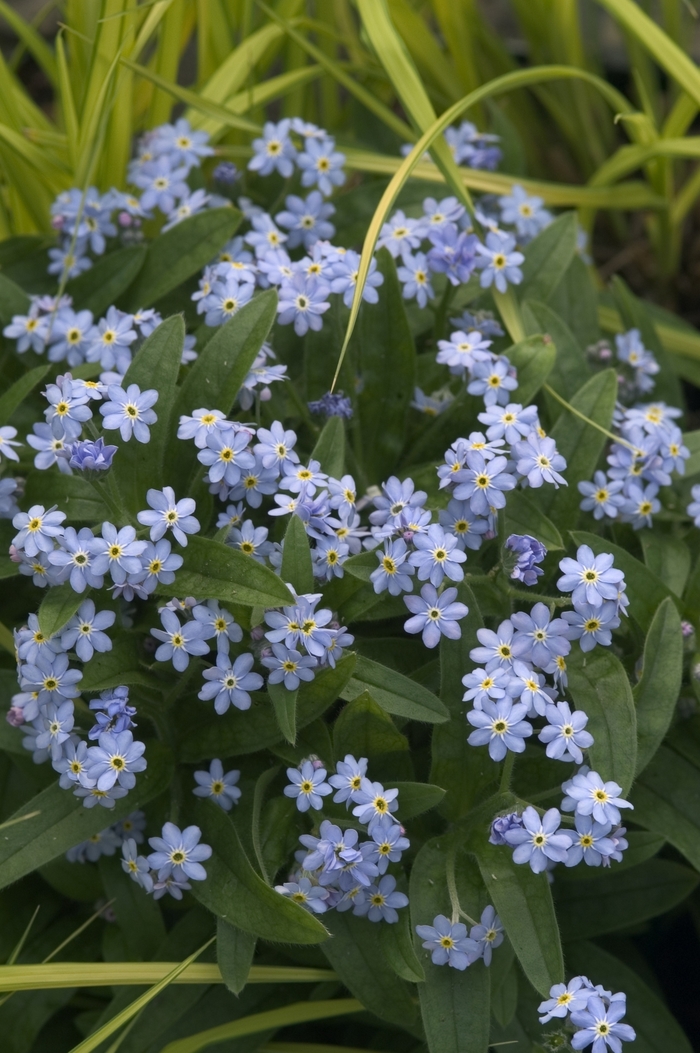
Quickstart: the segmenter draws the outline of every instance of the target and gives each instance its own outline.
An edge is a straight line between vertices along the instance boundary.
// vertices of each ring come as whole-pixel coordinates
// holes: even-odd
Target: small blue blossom
[[[195,500],[187,497],[176,502],[174,490],[167,485],[162,491],[151,489],[147,491],[147,501],[152,511],[146,510],[137,513],[138,522],[150,527],[150,537],[153,542],[159,541],[168,529],[172,530],[175,539],[183,546],[187,545],[187,534],[199,533],[200,527],[199,521],[192,514],[196,508]]]
[[[560,484],[566,486],[567,482],[559,473],[566,469],[566,460],[557,452],[556,445],[553,439],[546,437],[540,437],[535,431],[531,431],[526,439],[515,444],[512,451],[517,463],[517,472],[526,478],[530,487],[537,488],[546,483],[553,484],[557,489]]]
[[[490,758],[495,761],[502,761],[509,750],[518,754],[525,750],[525,738],[531,736],[533,729],[526,719],[528,708],[524,703],[513,703],[511,699],[506,698],[495,701],[488,699],[482,700],[480,709],[474,709],[467,713],[467,721],[477,729],[468,736],[468,743],[473,746],[488,745]]]
[[[212,173],[212,178],[217,182],[225,186],[231,186],[240,179],[240,173],[235,163],[228,161],[222,161],[216,165]]]
[[[594,475],[594,482],[582,481],[578,483],[578,490],[584,497],[579,506],[583,511],[592,511],[595,519],[599,520],[606,516],[612,519],[616,518],[625,503],[625,498],[622,494],[623,480],[609,479],[603,471],[597,470]]]
[[[501,221],[515,226],[518,235],[529,239],[534,237],[543,229],[551,223],[553,218],[551,213],[542,207],[544,203],[543,199],[537,196],[528,194],[521,185],[516,184],[512,187],[511,194],[499,197],[498,202],[501,209]]]
[[[522,581],[525,585],[532,586],[536,584],[538,579],[544,572],[537,564],[543,561],[547,553],[545,546],[535,538],[528,535],[519,535],[513,534],[508,537],[505,543],[505,549],[516,554],[517,560],[510,574],[511,579]]]
[[[247,520],[241,523],[240,529],[232,528],[225,542],[249,557],[260,563],[265,563],[265,558],[272,550],[272,543],[268,541],[268,529],[264,527],[255,527],[251,520]]]
[[[508,831],[515,829],[522,829],[524,824],[521,816],[516,813],[511,813],[496,818],[492,823],[489,839],[489,843],[496,845],[504,845],[508,843],[505,836]]]
[[[622,519],[630,523],[635,530],[652,527],[652,516],[661,510],[661,504],[657,497],[659,489],[658,485],[652,482],[643,487],[637,483],[629,481],[625,486],[625,500],[621,510]]]
[[[505,356],[500,356],[476,360],[471,371],[471,380],[467,387],[468,393],[475,395],[481,395],[487,408],[496,405],[507,405],[509,401],[509,393],[517,389],[518,385],[516,371]]]
[[[581,709],[572,713],[568,703],[561,701],[546,706],[546,716],[548,723],[539,733],[539,740],[547,744],[546,752],[548,757],[581,764],[583,760],[582,750],[591,748],[594,741],[593,736],[584,730],[588,722],[588,717]]]
[[[502,944],[504,939],[504,931],[502,923],[493,906],[489,905],[483,910],[479,923],[473,926],[470,931],[470,938],[476,942],[479,948],[479,956],[483,958],[484,964],[487,968],[491,963],[493,950]]]
[[[402,538],[394,541],[385,541],[383,552],[377,552],[380,566],[369,575],[376,594],[388,589],[390,595],[399,595],[404,591],[411,591],[414,586],[410,576],[414,574],[414,567],[408,560],[408,549],[406,543]]]
[[[510,235],[503,233],[488,232],[486,236],[486,245],[476,244],[476,250],[477,254],[476,265],[481,271],[480,282],[482,288],[488,288],[494,285],[499,292],[505,293],[509,284],[516,285],[522,283],[523,275],[520,265],[525,261],[522,252],[517,251],[515,238]]]
[[[528,706],[528,716],[533,717],[537,715],[544,716],[548,705],[557,694],[554,690],[545,686],[545,677],[531,669],[530,663],[516,660],[514,661],[509,673],[510,678],[508,683],[507,692],[511,697],[517,697]]]
[[[132,358],[130,347],[138,337],[138,333],[133,327],[133,316],[125,313],[111,306],[105,315],[90,332],[90,344],[86,351],[86,360],[90,362],[100,361],[103,370],[111,370],[116,367],[119,373],[125,373]]]
[[[540,1024],[545,1024],[554,1019],[565,1019],[570,1012],[581,1010],[585,1008],[592,993],[590,986],[584,977],[577,976],[572,978],[568,985],[563,983],[553,985],[550,990],[548,999],[543,1001],[538,1008],[538,1012],[544,1015],[539,1018]]]
[[[136,840],[132,838],[126,838],[122,844],[122,858],[121,863],[122,869],[149,894],[153,889],[153,880],[150,874],[150,868],[146,857],[139,855]]]
[[[397,258],[410,250],[415,250],[420,246],[424,233],[424,223],[420,220],[406,217],[403,211],[397,210],[388,221],[382,225],[377,243],[378,248],[387,248],[393,258]]]
[[[71,700],[80,694],[78,683],[84,675],[78,670],[69,668],[68,656],[62,652],[55,654],[40,654],[35,663],[29,663],[20,666],[19,672],[22,688],[36,693],[36,703],[40,707],[50,703],[60,704],[65,700]],[[32,719],[25,707],[26,719]]]
[[[318,400],[308,402],[308,407],[311,412],[315,414],[322,414],[328,418],[334,416],[340,417],[344,419],[351,419],[353,415],[353,410],[351,400],[341,392],[333,393],[328,391]]]
[[[567,832],[557,833],[561,823],[561,813],[555,808],[550,808],[541,819],[535,808],[528,806],[522,814],[522,826],[509,829],[503,835],[507,844],[514,846],[513,861],[517,864],[529,864],[534,873],[540,873],[548,867],[549,861],[565,863],[571,842],[571,835]]]
[[[195,796],[211,799],[225,811],[230,811],[233,805],[238,803],[241,796],[241,791],[236,784],[240,778],[240,771],[234,770],[224,773],[222,762],[218,758],[211,761],[209,771],[197,771],[193,774],[197,785],[193,791]]]
[[[348,557],[350,552],[348,545],[335,539],[325,538],[318,542],[312,552],[314,576],[330,582],[334,577],[344,577],[343,564]]]
[[[399,922],[397,910],[408,905],[408,898],[405,894],[396,891],[396,879],[390,875],[385,875],[379,881],[377,885],[372,885],[367,889],[365,901],[353,912],[361,916],[367,916],[371,922],[377,922],[384,921],[391,924]]]
[[[47,268],[48,273],[70,279],[76,277],[92,267],[92,261],[87,255],[74,254],[69,247],[51,248],[47,251],[51,262]]]
[[[152,869],[157,870],[159,882],[171,876],[178,882],[186,878],[192,880],[206,880],[206,869],[200,864],[211,856],[212,850],[209,845],[199,843],[202,835],[199,827],[192,825],[182,831],[171,822],[166,822],[163,827],[161,837],[149,838],[149,843],[154,850],[148,857],[148,862]]]
[[[620,620],[617,614],[617,604],[612,601],[604,601],[601,605],[596,607],[587,603],[579,604],[575,611],[567,611],[562,614],[562,619],[568,626],[567,635],[570,640],[579,640],[582,652],[589,652],[598,644],[605,646],[610,646],[612,642],[611,630],[620,626]]]
[[[425,308],[428,301],[434,299],[435,294],[430,281],[430,269],[426,255],[420,251],[414,255],[405,251],[402,257],[403,265],[398,268],[397,273],[399,281],[403,283],[402,295],[405,300],[415,299],[420,308]]]
[[[467,558],[463,550],[458,546],[456,538],[452,534],[447,534],[437,523],[429,526],[425,533],[417,533],[413,538],[415,550],[409,557],[411,564],[416,568],[418,580],[429,580],[433,586],[439,587],[446,576],[453,581],[461,581],[465,575],[461,565]]]
[[[89,730],[88,737],[96,741],[103,732],[107,731],[117,734],[136,726],[132,718],[136,715],[136,708],[128,704],[129,696],[129,689],[124,685],[101,692],[99,698],[90,700],[89,709],[95,712],[95,719],[97,723]]]
[[[289,178],[293,174],[296,155],[296,150],[289,136],[290,128],[290,119],[285,119],[276,124],[268,121],[264,124],[262,137],[253,140],[252,146],[254,154],[248,165],[249,170],[257,172],[262,176],[267,176],[276,171],[285,178]]]
[[[254,661],[253,654],[245,653],[237,656],[232,664],[227,653],[218,653],[215,666],[204,671],[205,683],[197,696],[204,700],[215,699],[215,711],[219,714],[225,713],[231,705],[240,710],[248,709],[251,705],[250,691],[260,690],[264,685],[263,678],[257,673],[251,672]]]
[[[233,427],[213,431],[206,437],[206,446],[198,452],[197,459],[209,469],[207,479],[213,483],[225,482],[228,487],[234,487],[240,482],[243,472],[255,467],[255,458],[248,448],[250,434],[245,428],[235,431]]]
[[[158,583],[171,584],[175,581],[175,572],[183,565],[183,557],[171,552],[171,545],[169,541],[162,539],[155,543],[147,542],[140,555],[141,571],[129,576],[128,581],[138,583],[147,595],[155,591]]]
[[[352,249],[347,249],[338,259],[333,261],[330,270],[331,283],[330,290],[334,293],[342,294],[345,307],[351,307],[354,298],[360,263],[360,255]],[[384,275],[378,270],[376,260],[372,258],[362,293],[362,301],[367,303],[376,304],[380,298],[377,289],[384,283]]]
[[[183,627],[173,611],[163,607],[160,613],[163,629],[151,629],[151,633],[158,640],[162,641],[155,654],[156,661],[163,662],[171,660],[176,670],[181,673],[188,667],[190,655],[201,656],[207,654],[210,649],[204,638],[204,630],[201,624],[196,621],[187,622]]]
[[[193,130],[188,120],[180,117],[174,124],[165,124],[160,126],[153,131],[152,150],[157,156],[168,155],[171,164],[181,164],[189,167],[199,167],[202,158],[213,155],[215,151],[209,144],[209,135],[206,131],[198,130]]]
[[[146,770],[147,762],[143,755],[146,749],[144,742],[134,741],[131,730],[125,730],[117,733],[106,731],[101,733],[98,739],[98,746],[89,748],[87,758],[89,779],[94,780],[98,790],[109,790],[117,783],[128,790],[135,786],[135,773]]]
[[[129,791],[125,788],[119,785],[114,785],[110,790],[101,790],[96,786],[81,786],[76,787],[73,792],[73,795],[83,800],[83,806],[88,809],[98,806],[109,809],[114,808],[117,800],[121,799],[127,795]]]
[[[329,291],[328,285],[314,278],[307,277],[296,270],[291,278],[283,282],[279,290],[278,322],[283,325],[294,323],[295,333],[299,336],[305,335],[308,330],[319,331],[322,327],[322,314],[329,309],[330,303],[326,298]]]
[[[228,655],[231,642],[237,643],[242,640],[243,632],[240,626],[236,623],[232,614],[228,611],[221,608],[217,600],[208,600],[203,604],[195,606],[192,611],[194,619],[202,625],[204,631],[203,640],[216,639],[217,653]]]
[[[103,630],[112,626],[116,619],[116,614],[112,611],[106,610],[96,613],[95,604],[89,599],[83,602],[75,615],[69,622],[61,634],[61,645],[66,651],[74,648],[81,661],[86,662],[92,658],[94,651],[105,652],[112,649],[112,642],[110,638]]]
[[[524,408],[520,404],[508,403],[505,407],[493,406],[478,415],[479,422],[488,425],[486,436],[490,440],[504,438],[511,446],[528,435],[539,424],[537,406],[528,406]]]
[[[453,195],[439,201],[431,197],[425,198],[423,202],[423,210],[426,222],[431,229],[441,227],[448,223],[457,223],[465,215],[465,208]]]
[[[356,801],[362,786],[362,782],[366,775],[368,762],[366,758],[355,759],[353,755],[347,754],[344,759],[336,764],[336,773],[329,778],[330,785],[337,790],[332,800],[336,803],[346,803],[346,807],[350,807],[348,801]]]
[[[596,557],[588,545],[578,547],[576,560],[566,557],[560,561],[559,566],[563,576],[557,582],[558,589],[563,592],[572,592],[572,602],[576,608],[585,602],[595,607],[600,607],[605,600],[617,600],[620,589],[624,589],[624,578],[623,571],[613,568],[614,556],[608,553],[601,553]]]
[[[265,469],[274,468],[278,475],[287,475],[294,465],[299,463],[299,457],[294,449],[297,439],[296,433],[291,430],[286,430],[280,421],[274,421],[269,430],[261,427],[257,431],[257,437],[258,441],[254,447],[255,454],[259,456]]]
[[[575,819],[575,832],[571,830],[572,843],[567,855],[566,866],[571,867],[578,865],[582,860],[589,866],[596,866],[605,865],[616,849],[615,842],[609,837],[612,827],[611,823],[602,824],[596,821],[590,816],[576,814]]]
[[[456,601],[457,589],[448,587],[439,596],[433,584],[428,583],[422,587],[420,596],[404,596],[404,601],[412,615],[404,624],[405,631],[412,634],[422,632],[422,640],[426,647],[433,648],[439,644],[441,636],[451,639],[461,639],[461,628],[457,622],[467,616],[470,611],[466,605]]]
[[[38,354],[43,353],[49,334],[48,320],[44,317],[40,317],[32,309],[28,315],[14,315],[10,323],[3,328],[3,335],[9,339],[17,339],[16,351],[21,354],[30,349]]]
[[[477,668],[462,677],[462,683],[467,689],[463,696],[463,701],[472,701],[475,709],[481,709],[484,701],[497,701],[512,693],[510,687],[512,678],[509,672],[503,668],[497,668],[489,672],[482,668]]]
[[[178,439],[192,439],[197,448],[202,449],[206,446],[207,437],[215,430],[230,428],[230,423],[225,418],[225,414],[218,410],[211,410],[204,408],[200,408],[193,411],[191,416],[184,415],[180,416],[177,434]]]
[[[444,273],[453,286],[468,282],[477,264],[478,239],[475,235],[461,232],[453,222],[428,230],[428,237],[432,245],[426,256],[431,270],[437,273]]]
[[[89,528],[85,527],[78,532],[68,526],[62,536],[58,538],[59,548],[48,553],[49,562],[59,569],[59,581],[69,580],[72,590],[81,593],[88,587],[101,588],[103,584],[103,576],[93,569],[100,550],[100,542],[94,536]]]
[[[147,211],[156,207],[167,216],[174,210],[176,199],[186,197],[190,191],[186,181],[188,167],[182,166],[173,167],[169,158],[164,155],[143,165],[140,171],[133,175],[133,183],[144,191],[141,196],[140,202],[142,209]]]
[[[694,526],[700,527],[700,484],[695,484],[691,489],[691,494],[692,500],[688,505],[685,513],[693,519]]]
[[[249,282],[240,280],[238,274],[229,274],[224,279],[214,282],[210,292],[201,303],[205,316],[205,325],[212,327],[220,326],[236,315],[241,308],[252,299],[253,287]]]
[[[470,651],[470,658],[474,661],[485,666],[486,671],[490,672],[499,667],[511,668],[513,661],[513,644],[514,627],[510,619],[505,619],[498,627],[497,631],[482,629],[477,630],[477,638],[482,646],[474,648]]]
[[[400,862],[403,852],[410,848],[410,841],[404,835],[403,828],[397,823],[384,821],[373,828],[371,836],[377,847],[377,866],[380,874],[384,874],[390,862]]]
[[[322,798],[332,793],[332,787],[325,781],[327,773],[325,768],[321,767],[315,768],[312,761],[306,760],[302,764],[300,769],[289,767],[286,772],[290,782],[284,789],[285,796],[296,799],[297,809],[301,812],[305,812],[312,808],[319,811],[323,805]]]
[[[50,752],[52,761],[58,761],[63,753],[63,744],[70,738],[74,725],[74,706],[72,701],[68,700],[59,703],[49,702],[43,708],[39,716],[33,723],[38,732],[35,744],[36,750],[46,750]],[[89,771],[89,777],[94,778]]]
[[[67,458],[66,444],[63,439],[55,437],[49,423],[39,422],[32,425],[35,434],[27,435],[27,443],[34,449],[38,451],[34,459],[34,466],[39,470],[45,470],[56,464],[61,474],[72,474]]]
[[[180,200],[173,209],[166,217],[167,221],[163,227],[161,232],[165,233],[184,220],[189,218],[202,212],[212,200],[205,190],[200,188],[180,199]]]
[[[452,499],[446,509],[440,509],[439,518],[440,525],[457,539],[458,546],[462,549],[479,550],[489,528],[488,521],[475,515],[471,509],[470,502]]]
[[[328,907],[329,890],[318,885],[313,885],[309,878],[303,876],[296,882],[292,881],[275,886],[275,890],[282,895],[287,897],[308,911],[319,914],[325,913]]]
[[[597,994],[592,994],[585,1010],[576,1010],[571,1013],[571,1022],[578,1029],[570,1039],[573,1050],[579,1050],[591,1045],[591,1053],[605,1053],[606,1045],[615,1053],[621,1053],[621,1041],[635,1041],[636,1033],[631,1026],[620,1022],[626,1011],[626,1000],[613,1000],[608,1007]]]
[[[584,768],[561,786],[565,795],[561,806],[563,811],[584,815],[590,815],[599,823],[619,824],[621,819],[620,809],[634,807],[621,797],[622,788],[614,781],[604,782],[598,773]]]
[[[308,249],[318,240],[332,238],[336,229],[328,220],[335,212],[334,206],[325,202],[320,191],[314,190],[304,199],[296,195],[288,195],[285,200],[285,210],[275,216],[276,222],[284,228],[290,231],[287,243],[289,249],[302,245]]]
[[[268,678],[270,683],[283,683],[287,690],[296,691],[302,681],[308,682],[314,679],[317,659],[310,655],[303,655],[295,649],[286,647],[280,643],[272,643],[272,655],[266,655],[262,657],[262,664],[271,671]]]
[[[436,965],[447,965],[463,972],[469,965],[480,957],[479,948],[476,942],[468,936],[466,926],[460,922],[453,923],[443,915],[437,915],[433,920],[433,925],[416,925],[416,933],[423,942],[422,947],[431,952],[432,963]]]
[[[454,477],[457,484],[453,493],[457,500],[469,500],[471,511],[476,515],[487,516],[491,510],[506,507],[505,491],[515,488],[516,482],[515,477],[510,473],[508,460],[501,455],[487,461],[483,455],[476,451],[470,451],[466,456],[467,466],[456,473]]]
[[[76,383],[74,391],[74,384],[69,374],[61,378],[56,378],[62,382],[48,384],[44,394],[50,406],[44,411],[46,419],[50,426],[54,437],[70,441],[77,439],[81,432],[83,424],[93,416],[92,411],[88,405],[89,397]]]
[[[47,510],[41,505],[34,505],[26,512],[19,512],[12,519],[13,526],[19,531],[12,540],[12,544],[18,549],[22,549],[27,556],[34,556],[41,552],[51,553],[54,548],[54,539],[59,539],[63,537],[64,531],[62,524],[66,517],[65,513],[56,510],[57,506],[52,506]]]
[[[323,139],[307,138],[304,149],[297,157],[297,164],[301,173],[301,182],[304,187],[317,186],[323,195],[330,196],[333,191],[333,187],[342,185],[345,181],[345,175],[343,168],[345,161],[345,155],[335,150],[335,141],[329,137]]]
[[[100,412],[104,417],[103,425],[106,430],[119,430],[123,440],[128,441],[133,435],[139,443],[147,443],[150,439],[149,425],[154,424],[158,418],[152,407],[158,399],[158,392],[154,388],[142,392],[136,384],[130,384],[125,392],[119,385],[109,385],[108,390],[109,402],[100,406]]]
[[[567,624],[561,619],[551,619],[550,611],[546,604],[539,602],[533,606],[529,615],[523,612],[516,612],[510,618],[516,630],[513,639],[513,657],[535,664],[545,671],[551,671],[552,662],[559,656],[566,656],[570,651],[571,647],[567,634]]]
[[[101,576],[108,571],[115,584],[123,584],[126,580],[127,574],[135,574],[141,571],[141,555],[146,548],[147,542],[136,539],[135,529],[129,525],[118,530],[112,523],[104,522],[101,528],[102,538],[95,538],[93,572]]]
[[[363,778],[360,789],[354,795],[352,799],[356,802],[353,813],[361,824],[368,824],[368,831],[371,837],[375,828],[383,824],[385,820],[391,818],[391,814],[398,809],[398,789],[385,790],[381,783],[371,781],[367,778]]]
[[[60,774],[59,785],[62,789],[70,789],[76,785],[91,787],[95,783],[88,774],[88,765],[87,758],[88,748],[87,743],[81,740],[77,742],[67,741],[63,744],[62,756],[52,762],[52,767]]]

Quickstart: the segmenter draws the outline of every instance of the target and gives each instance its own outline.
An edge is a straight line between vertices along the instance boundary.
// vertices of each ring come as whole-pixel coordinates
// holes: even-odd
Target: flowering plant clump
[[[0,478],[7,657],[0,673],[8,720],[0,739],[11,785],[0,852],[0,883],[31,891],[36,880],[77,901],[113,901],[118,937],[105,928],[104,959],[186,956],[217,920],[221,971],[246,977],[260,939],[260,962],[323,966],[384,1026],[399,1027],[442,1052],[445,1015],[481,1049],[535,1035],[527,1048],[621,1049],[649,1017],[641,978],[588,938],[637,927],[680,902],[695,886],[699,844],[695,819],[683,809],[700,784],[694,749],[696,667],[685,673],[700,610],[691,556],[698,550],[700,440],[682,430],[682,401],[647,310],[621,283],[613,291],[626,331],[603,342],[580,230],[571,212],[556,217],[521,186],[476,202],[406,190],[362,255],[352,230],[360,189],[346,190],[345,157],[327,132],[298,118],[266,123],[243,172],[214,158],[208,135],[183,119],[144,135],[128,170],[129,191],[67,190],[51,207],[57,245],[38,254],[25,289],[0,273],[0,310],[12,384],[0,399]],[[500,161],[498,140],[465,121],[444,136],[456,162],[491,171]],[[352,339],[342,343],[352,307],[360,309]],[[565,980],[564,959],[591,974]]]

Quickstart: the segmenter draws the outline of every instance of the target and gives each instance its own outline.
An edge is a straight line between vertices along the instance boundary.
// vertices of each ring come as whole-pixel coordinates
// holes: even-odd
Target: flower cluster
[[[191,888],[189,881],[203,881],[208,876],[202,863],[212,856],[212,847],[200,842],[202,831],[194,824],[181,831],[173,822],[165,822],[161,836],[148,838],[153,851],[147,856],[139,855],[136,838],[126,838],[122,843],[122,868],[136,883],[157,900],[167,893],[177,900],[181,900],[183,892]]]
[[[605,1053],[607,1047],[615,1053],[621,1053],[621,1042],[634,1041],[637,1035],[631,1026],[621,1022],[626,1012],[626,995],[621,992],[616,993],[594,984],[585,976],[575,976],[566,984],[562,983],[553,985],[550,990],[550,997],[539,1005],[540,1023],[545,1024],[553,1020],[566,1022],[563,1036],[570,1036],[571,1047],[576,1051],[591,1046],[592,1053]]]
[[[504,939],[504,930],[501,922],[493,907],[489,905],[483,910],[479,923],[472,923],[470,931],[462,922],[448,919],[445,915],[436,915],[432,925],[416,925],[416,932],[423,942],[422,946],[431,952],[431,959],[434,965],[447,965],[458,970],[462,971],[479,960],[483,960],[486,967],[490,966],[494,949],[501,945]]]
[[[344,830],[327,819],[320,823],[319,836],[301,835],[300,840],[306,851],[297,851],[296,856],[299,867],[284,884],[276,886],[277,891],[315,913],[324,913],[330,909],[345,911],[351,909],[355,915],[368,917],[371,922],[398,922],[397,908],[408,906],[408,897],[396,888],[396,879],[386,872],[390,863],[399,862],[410,843],[394,814],[398,808],[398,789],[385,790],[382,785],[367,778],[367,758],[356,759],[348,754],[337,766],[336,773],[326,782],[327,771],[315,757],[304,761],[299,769],[289,768],[287,774],[291,781],[284,791],[287,796],[295,798],[300,811],[322,808],[322,797],[335,792],[333,801],[351,807],[357,823],[366,827],[369,840],[360,841],[358,831],[352,827]]]
[[[78,863],[95,862],[102,856],[114,856],[117,851],[127,839],[132,839],[135,844],[143,843],[146,824],[146,816],[142,811],[137,810],[70,849],[66,853],[66,859],[70,862]]]

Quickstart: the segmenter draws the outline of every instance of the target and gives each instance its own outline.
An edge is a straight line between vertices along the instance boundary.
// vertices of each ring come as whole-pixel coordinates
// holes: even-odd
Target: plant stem
[[[446,860],[446,881],[452,909],[452,924],[456,923],[460,917],[467,921],[473,926],[478,923],[462,910],[460,903],[456,885],[455,870],[455,846],[454,841],[451,841]]]
[[[511,751],[509,751],[506,756],[503,767],[499,787],[499,792],[504,792],[509,791],[515,758],[515,754]]]

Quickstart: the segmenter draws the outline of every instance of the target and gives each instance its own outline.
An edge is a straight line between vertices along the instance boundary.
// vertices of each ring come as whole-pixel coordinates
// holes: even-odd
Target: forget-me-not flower
[[[572,712],[567,702],[561,701],[555,704],[551,703],[547,704],[545,712],[548,723],[539,733],[539,740],[547,744],[546,755],[552,758],[581,764],[583,760],[582,750],[590,748],[593,744],[593,736],[585,730],[589,717],[581,710]]]
[[[507,844],[514,846],[513,861],[517,864],[529,864],[534,873],[540,873],[548,868],[548,861],[565,862],[571,842],[571,835],[567,832],[557,833],[561,823],[561,815],[556,808],[549,809],[541,819],[533,806],[527,806],[522,815],[522,827],[511,828],[503,833]]]
[[[213,759],[208,771],[197,771],[193,774],[197,785],[193,791],[195,796],[211,799],[225,811],[230,811],[233,805],[237,803],[241,796],[241,791],[237,785],[241,772],[235,769],[225,773],[220,759]]]
[[[447,965],[462,972],[480,956],[478,944],[468,936],[466,926],[460,922],[452,923],[445,915],[437,915],[433,920],[433,925],[416,925],[416,933],[423,942],[422,947],[430,951],[433,964],[440,965]]]
[[[200,864],[211,856],[212,850],[209,845],[199,843],[202,835],[199,827],[192,825],[182,831],[171,822],[166,822],[163,827],[161,837],[149,838],[149,843],[155,851],[149,854],[148,861],[151,867],[158,872],[158,880],[161,881],[171,876],[178,881],[184,878],[192,880],[206,880],[206,869]]]
[[[123,440],[128,441],[133,435],[139,443],[148,443],[150,436],[149,426],[157,422],[157,416],[152,407],[158,399],[158,390],[149,389],[142,392],[136,384],[130,384],[125,392],[120,386],[112,384],[108,388],[109,401],[100,406],[100,412],[104,417],[103,425],[106,430],[119,430]]]
[[[257,673],[251,672],[254,661],[253,655],[248,653],[241,654],[231,663],[228,653],[217,654],[216,666],[204,671],[205,683],[197,696],[204,700],[215,699],[215,709],[218,714],[224,714],[231,705],[240,710],[248,709],[251,705],[250,691],[261,690],[264,684],[263,678]]]
[[[96,612],[95,603],[89,599],[83,602],[74,616],[61,633],[60,643],[63,648],[68,651],[74,648],[81,661],[86,662],[92,658],[94,651],[105,652],[112,649],[112,642],[110,637],[103,631],[113,625],[116,619],[115,612],[107,610]]]
[[[319,811],[323,804],[322,798],[332,793],[332,787],[325,781],[327,773],[325,768],[321,767],[315,768],[312,761],[306,759],[299,768],[287,768],[287,776],[291,782],[284,789],[285,796],[296,799],[297,809],[301,812],[305,812],[312,808]]]
[[[421,632],[423,643],[430,648],[437,647],[442,635],[450,639],[459,639],[461,635],[461,628],[457,622],[468,615],[469,611],[467,605],[456,601],[457,589],[449,587],[439,595],[434,585],[428,583],[422,587],[420,596],[404,596],[404,601],[412,615],[404,624],[405,631],[411,634]]]
[[[171,660],[177,672],[182,672],[188,667],[190,655],[201,656],[207,654],[210,649],[204,638],[204,631],[202,625],[196,621],[191,621],[181,625],[175,613],[167,608],[163,608],[160,613],[163,629],[151,629],[151,634],[162,642],[156,651],[155,660],[162,662]]]
[[[140,511],[137,515],[138,522],[150,527],[150,537],[153,542],[160,540],[168,529],[172,530],[175,539],[183,546],[187,545],[187,535],[199,532],[200,524],[193,514],[196,508],[195,501],[189,497],[176,501],[174,490],[167,485],[162,491],[151,489],[147,491],[147,502],[152,510]]]

